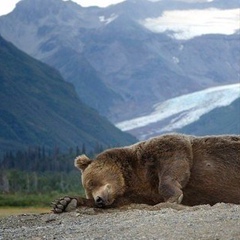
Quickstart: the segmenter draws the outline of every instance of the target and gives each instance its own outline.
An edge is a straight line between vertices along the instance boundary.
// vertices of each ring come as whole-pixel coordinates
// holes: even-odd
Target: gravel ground
[[[204,205],[191,208],[189,207],[181,209],[174,206],[164,206],[156,210],[150,210],[141,206],[137,209],[130,208],[123,210],[116,209],[106,210],[80,209],[76,212],[57,214],[27,214],[7,217],[0,219],[0,239],[34,240],[51,239],[146,239],[156,239],[171,240],[175,239],[194,240],[201,239],[208,240],[240,240],[240,205],[222,204],[223,203],[212,206]]]

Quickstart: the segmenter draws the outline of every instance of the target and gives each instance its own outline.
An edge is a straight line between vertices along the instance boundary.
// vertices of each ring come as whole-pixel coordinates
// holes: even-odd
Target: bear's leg
[[[83,198],[79,197],[73,197],[65,196],[65,197],[58,199],[52,202],[52,212],[56,213],[69,212],[77,209],[77,207],[81,206],[90,207],[94,207],[94,200],[90,199]]]
[[[182,188],[178,181],[177,181],[169,176],[167,176],[161,179],[161,183],[159,187],[160,194],[163,196],[165,202],[176,203],[180,204],[183,198],[183,193],[181,189]]]
[[[190,175],[190,170],[188,162],[183,160],[179,160],[179,161],[172,162],[167,168],[163,169],[162,170],[159,174],[159,191],[160,193],[163,197],[165,202],[176,203],[181,203],[183,196],[182,188],[185,187],[189,179]]]

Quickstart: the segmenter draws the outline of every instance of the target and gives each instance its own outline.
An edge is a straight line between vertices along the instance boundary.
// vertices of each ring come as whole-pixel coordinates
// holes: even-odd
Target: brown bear
[[[102,208],[113,207],[119,207],[124,205],[133,203],[154,205],[164,202],[179,203],[190,206],[202,204],[214,204],[220,202],[240,204],[240,136],[211,136],[199,137],[176,134],[169,134],[160,136],[126,147],[109,149],[98,155],[94,161],[83,154],[75,159],[75,166],[82,171],[82,181],[86,194],[86,198],[76,197],[65,197],[55,202],[53,208],[53,212],[58,213],[71,210],[79,206],[98,207]]]

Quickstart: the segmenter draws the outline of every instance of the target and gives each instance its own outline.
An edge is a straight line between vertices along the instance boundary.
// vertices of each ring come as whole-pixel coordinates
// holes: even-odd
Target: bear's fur
[[[170,135],[164,135],[126,147],[109,149],[98,155],[95,160],[91,160],[84,155],[77,157],[75,161],[75,166],[82,171],[82,183],[85,189],[87,199],[77,197],[77,206],[84,205],[89,206],[106,207],[108,206],[117,207],[133,203],[140,203],[154,205],[163,202],[180,203],[191,206],[201,204],[214,204],[220,202],[233,203],[240,204],[240,136],[215,136],[197,137],[184,135],[172,134]],[[53,212],[63,212],[66,206],[62,206],[60,210],[57,206],[60,202],[56,202]]]

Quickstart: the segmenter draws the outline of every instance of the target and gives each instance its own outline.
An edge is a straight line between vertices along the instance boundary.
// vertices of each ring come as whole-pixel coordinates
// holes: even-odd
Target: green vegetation
[[[1,174],[2,179],[4,179],[4,187],[3,192],[12,193],[33,194],[47,194],[58,193],[77,192],[81,192],[81,187],[80,172],[75,171],[67,172],[45,172],[41,173],[31,172],[25,172],[17,170],[8,170]]]
[[[62,194],[56,193],[52,192],[54,193],[34,194],[25,194],[21,193],[9,194],[0,194],[0,207],[46,207],[50,208],[50,203],[55,199],[57,199],[63,196],[68,195],[74,196],[79,195],[79,193],[75,193],[69,192]]]
[[[61,153],[60,148],[55,148],[53,151],[46,153],[44,148],[37,147],[33,148],[29,148],[25,151],[17,151],[15,154],[11,152],[5,153],[3,158],[0,162],[0,207],[12,206],[16,207],[39,206],[37,207],[50,206],[51,201],[62,196],[69,195],[84,195],[84,190],[81,184],[80,172],[74,167],[73,160],[77,155],[85,153],[84,145],[82,148],[77,147],[74,151],[71,147],[67,153]],[[94,153],[90,151],[89,156],[94,155]],[[102,151],[99,145],[98,147],[98,151]]]

